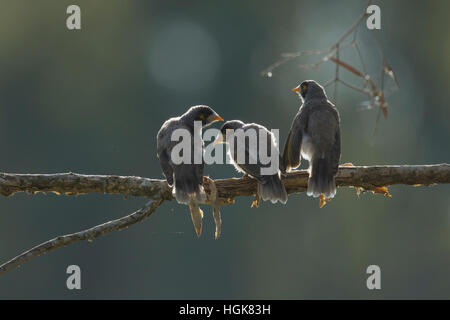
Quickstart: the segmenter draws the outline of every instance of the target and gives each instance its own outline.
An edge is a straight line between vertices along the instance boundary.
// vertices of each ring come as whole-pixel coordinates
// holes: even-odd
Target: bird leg
[[[209,199],[212,205],[213,212],[212,212],[216,227],[215,235],[215,239],[219,239],[221,232],[221,226],[222,224],[220,208],[220,202],[217,197],[217,190],[214,181],[208,177],[204,176],[203,179],[204,183],[208,183],[210,188],[210,195]]]
[[[325,194],[320,194],[320,205],[319,203],[320,208],[324,207],[326,204],[328,202],[332,200],[332,198],[327,198],[323,195]]]
[[[254,196],[254,198],[252,202],[251,207],[252,209],[255,205],[258,209],[261,198],[259,194],[257,192]]]

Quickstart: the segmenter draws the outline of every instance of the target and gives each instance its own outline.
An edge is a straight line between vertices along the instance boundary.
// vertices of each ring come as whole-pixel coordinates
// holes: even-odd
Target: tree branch
[[[171,189],[164,180],[135,177],[99,175],[86,175],[71,173],[47,174],[18,174],[0,173],[0,194],[10,196],[18,192],[36,193],[41,192],[52,192],[57,194],[76,195],[96,192],[101,193],[117,194],[148,197],[152,200],[142,208],[131,214],[119,219],[107,222],[89,229],[75,233],[60,236],[45,242],[25,252],[0,266],[0,274],[10,271],[27,261],[41,254],[81,240],[90,240],[113,231],[120,230],[141,221],[149,216],[166,200],[173,200]],[[450,164],[436,164],[435,165],[375,166],[358,166],[346,165],[340,166],[336,181],[337,186],[348,186],[377,192],[380,187],[397,184],[412,185],[422,185],[445,184],[450,183]],[[232,203],[237,196],[253,196],[256,191],[256,181],[251,178],[244,178],[216,179],[218,180],[205,179],[205,189],[208,195],[206,203],[216,206]],[[308,172],[303,170],[291,172],[282,178],[288,194],[306,192],[308,178]]]
[[[18,256],[5,263],[0,266],[0,274],[5,273],[17,267],[31,259],[49,251],[83,240],[87,240],[89,241],[104,234],[123,229],[131,225],[141,221],[150,216],[164,200],[160,199],[161,200],[151,200],[142,208],[127,216],[101,224],[91,228],[78,232],[57,237],[47,241],[31,249],[24,252]]]
[[[146,196],[153,199],[164,198],[171,198],[170,191],[165,180],[152,179],[130,176],[98,175],[92,175],[76,174],[71,173],[43,174],[18,174],[0,173],[0,194],[4,196],[10,196],[17,192],[25,192],[34,194],[40,192],[52,192],[58,194],[73,195],[77,195],[89,193],[98,193],[121,194],[125,196]]]
[[[10,196],[18,192],[36,193],[43,192],[52,192],[57,194],[74,195],[93,193],[121,194],[125,196],[143,196],[154,199],[172,200],[171,189],[167,184],[165,180],[128,176],[100,175],[87,175],[71,173],[43,174],[22,174],[0,173],[0,195]],[[340,166],[336,179],[337,186],[351,186],[371,190],[377,187],[399,184],[412,185],[426,185],[450,183],[450,164],[435,164],[433,165],[397,165],[375,166]],[[218,198],[231,199],[240,196],[249,196],[254,194],[256,190],[256,181],[251,178],[236,178],[209,180],[205,180],[205,189],[209,195],[211,188],[210,184],[214,181],[217,191]],[[307,170],[299,170],[290,173],[283,177],[283,181],[289,194],[293,193],[304,192],[307,186],[308,176]]]

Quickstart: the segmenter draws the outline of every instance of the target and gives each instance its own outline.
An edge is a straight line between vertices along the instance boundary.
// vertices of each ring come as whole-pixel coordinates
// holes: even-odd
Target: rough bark
[[[164,180],[135,177],[99,175],[87,175],[71,173],[45,174],[18,174],[0,173],[0,194],[4,196],[10,196],[18,192],[36,193],[41,192],[52,192],[57,194],[74,195],[93,193],[121,194],[125,196],[143,196],[149,198],[150,202],[135,212],[122,218],[104,223],[89,229],[78,232],[57,237],[28,250],[0,266],[0,274],[10,271],[27,261],[41,254],[81,240],[89,240],[111,232],[125,228],[146,218],[151,214],[166,200],[173,200],[171,189]],[[437,164],[436,165],[372,166],[341,166],[336,177],[336,184],[341,187],[346,186],[354,187],[359,189],[385,193],[381,187],[398,184],[411,185],[428,185],[450,183],[450,164]],[[212,205],[217,210],[220,205],[231,203],[236,196],[253,196],[256,191],[256,181],[249,177],[211,180],[205,177],[205,189],[208,195],[206,203]],[[293,171],[282,178],[288,194],[304,192],[307,186],[308,174],[306,170]]]
[[[172,200],[171,190],[165,180],[153,179],[131,176],[87,175],[71,173],[43,174],[18,174],[0,173],[0,195],[10,196],[17,192],[35,193],[40,192],[50,192],[68,195],[77,195],[89,193],[98,193],[121,194],[125,196],[143,196],[153,199],[159,199]],[[371,190],[377,187],[399,184],[412,185],[428,185],[450,183],[450,164],[437,164],[433,165],[397,165],[375,166],[341,166],[335,182],[339,186],[351,186]],[[238,196],[249,196],[254,194],[256,190],[256,181],[251,178],[230,178],[228,179],[205,180],[205,188],[208,193],[211,189],[210,185],[214,180],[218,198],[231,199]],[[303,192],[307,189],[308,173],[305,169],[290,173],[282,179],[289,194]]]

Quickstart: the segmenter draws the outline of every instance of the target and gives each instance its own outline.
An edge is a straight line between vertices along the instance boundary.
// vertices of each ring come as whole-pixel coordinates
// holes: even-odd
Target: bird
[[[201,235],[203,213],[198,204],[206,200],[206,195],[203,186],[203,172],[204,164],[203,160],[204,144],[202,137],[202,129],[216,121],[224,121],[211,107],[204,105],[191,106],[182,116],[171,118],[164,122],[157,135],[157,154],[161,168],[169,186],[173,186],[172,193],[178,203],[186,204],[189,206],[194,227],[198,237]],[[186,155],[190,152],[190,158],[183,162],[175,161],[172,154],[179,141],[173,141],[172,135],[178,132],[184,132],[190,139],[188,146]],[[201,122],[201,126],[194,126],[195,121]]]
[[[259,201],[258,196],[265,200],[269,200],[273,203],[279,201],[285,204],[289,198],[281,180],[280,171],[281,158],[279,154],[277,144],[273,134],[268,129],[261,125],[254,123],[245,123],[239,120],[232,120],[224,123],[221,128],[219,134],[213,144],[225,143],[230,145],[228,152],[233,164],[238,172],[241,172],[256,179],[258,183],[256,200],[252,203],[258,205]],[[264,172],[263,168],[267,169],[273,164],[269,163],[264,164],[259,154],[260,148],[266,139],[266,151],[269,157],[273,149],[277,151],[277,159],[276,166],[271,173]],[[252,144],[248,134],[253,130],[257,140]],[[239,139],[239,134],[243,134],[243,138]],[[239,152],[243,152],[241,158],[239,158]],[[258,133],[261,132],[261,137]]]
[[[299,167],[302,157],[309,161],[309,175],[307,191],[308,196],[318,197],[322,195],[327,198],[333,198],[336,193],[336,188],[335,177],[338,171],[339,162],[341,154],[340,127],[340,118],[338,110],[328,99],[324,88],[314,80],[306,80],[292,90],[297,93],[300,97],[302,104],[292,123],[288,137],[284,148],[283,157],[283,169],[287,172]]]

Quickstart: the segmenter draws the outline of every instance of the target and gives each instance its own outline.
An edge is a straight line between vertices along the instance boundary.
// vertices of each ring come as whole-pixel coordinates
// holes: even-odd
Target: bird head
[[[216,145],[220,143],[227,143],[227,132],[229,132],[229,130],[233,130],[233,131],[243,127],[244,125],[243,121],[237,120],[232,120],[224,123],[220,129],[220,133],[216,138],[213,144],[214,145]]]
[[[208,106],[204,105],[197,105],[199,106],[194,106],[189,109],[185,114],[186,117],[193,121],[201,121],[202,123],[202,127],[205,127],[212,123],[216,121],[224,121],[224,119],[217,114],[213,109]]]
[[[326,97],[325,91],[323,87],[313,80],[305,80],[298,86],[291,90],[295,92],[301,97],[302,101],[315,97]]]

